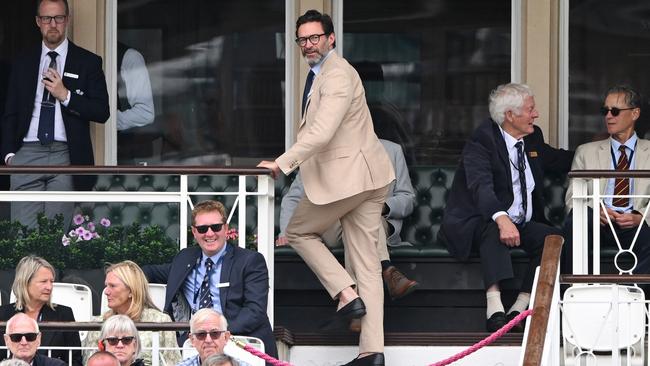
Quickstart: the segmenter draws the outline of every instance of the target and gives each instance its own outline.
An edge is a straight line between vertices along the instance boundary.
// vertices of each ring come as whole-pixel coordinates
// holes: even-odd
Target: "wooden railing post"
[[[558,235],[550,235],[545,238],[545,242],[535,296],[534,309],[526,345],[523,366],[539,366],[543,355],[544,345],[555,283],[556,282],[562,246],[564,239]]]

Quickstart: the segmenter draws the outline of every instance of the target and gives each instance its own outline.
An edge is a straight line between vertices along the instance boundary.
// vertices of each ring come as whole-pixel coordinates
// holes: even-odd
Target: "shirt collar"
[[[320,62],[312,67],[311,66],[311,71],[315,74],[313,75],[318,75],[322,66],[325,61],[330,55],[333,51],[334,53],[334,49],[332,49],[326,54]]]
[[[518,140],[516,139],[505,131],[503,130],[501,126],[499,126],[499,128],[505,141],[508,152],[514,148],[515,144],[521,141],[523,145],[523,139]]]
[[[46,46],[44,42],[42,42],[42,50],[41,54],[43,58],[48,52],[53,51],[57,52],[60,56],[66,54],[67,54],[68,46],[69,46],[69,42],[67,38],[65,38],[63,42],[57,47],[53,50],[51,50]]]
[[[225,243],[224,247],[217,253],[214,255],[209,257],[215,264],[224,256],[226,252],[228,247],[228,243]],[[202,263],[205,263],[206,258],[209,258],[206,254],[202,252]]]
[[[625,147],[631,151],[634,151],[637,143],[638,138],[635,131],[629,139],[622,144],[616,140],[610,137],[611,146],[614,151],[618,151],[619,147],[622,145],[627,146]]]

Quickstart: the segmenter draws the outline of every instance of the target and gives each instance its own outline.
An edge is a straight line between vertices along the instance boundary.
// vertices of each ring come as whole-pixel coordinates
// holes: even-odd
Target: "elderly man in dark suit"
[[[487,301],[487,330],[493,332],[527,308],[533,283],[535,269],[540,263],[544,240],[547,235],[560,234],[560,230],[545,224],[542,195],[544,170],[559,170],[568,171],[572,152],[554,149],[544,143],[541,131],[532,124],[538,116],[533,95],[528,86],[520,84],[506,84],[498,87],[491,93],[489,107],[491,118],[483,122],[474,132],[464,147],[461,162],[456,172],[447,204],[440,232],[441,239],[447,243],[450,252],[460,260],[467,260],[473,245],[479,251]],[[517,247],[523,249],[531,260],[523,277],[520,292],[515,302],[506,314],[500,296],[500,282],[514,277],[509,249]]]
[[[62,360],[45,356],[37,353],[39,347],[41,342],[41,334],[39,331],[38,323],[27,315],[23,313],[18,313],[8,320],[4,336],[5,342],[11,353],[13,359],[19,359],[33,366],[63,366],[67,365]]]
[[[259,253],[226,243],[226,233],[229,227],[225,222],[226,214],[225,207],[218,201],[204,201],[196,204],[192,212],[192,232],[198,245],[186,248],[177,254],[171,264],[143,266],[143,270],[151,283],[167,283],[166,297],[164,310],[176,321],[189,321],[191,315],[202,308],[211,308],[226,316],[231,334],[258,337],[264,342],[266,353],[277,358],[276,346],[267,312],[269,281],[268,270],[263,256]]]
[[[17,59],[12,68],[2,126],[2,157],[7,165],[93,165],[94,161],[89,129],[90,121],[104,123],[109,117],[108,94],[100,57],[75,45],[66,38],[66,30],[69,20],[69,10],[67,0],[38,0],[36,23],[42,33],[42,43],[28,51]],[[15,175],[11,177],[11,189],[25,191],[66,191],[74,188],[84,190],[93,188],[95,176],[77,176],[73,179],[65,175],[38,174],[34,175]],[[36,226],[36,214],[43,211],[49,218],[62,212],[68,225],[72,214],[73,203],[58,203],[27,202],[12,204],[12,217],[29,226]]]

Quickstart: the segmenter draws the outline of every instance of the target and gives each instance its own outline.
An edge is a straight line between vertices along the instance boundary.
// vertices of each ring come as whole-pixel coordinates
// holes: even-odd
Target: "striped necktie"
[[[201,284],[200,292],[199,297],[199,309],[206,308],[212,308],[213,306],[212,295],[210,289],[210,277],[213,267],[213,261],[208,257],[205,262],[206,272],[203,280]]]
[[[614,196],[621,196],[629,195],[630,191],[629,178],[616,178],[615,181]],[[629,170],[629,163],[628,158],[626,152],[626,146],[622,144],[619,148],[620,154],[616,167],[616,171],[625,171]],[[629,204],[629,197],[621,197],[619,198],[613,198],[612,205],[618,207],[627,207]]]

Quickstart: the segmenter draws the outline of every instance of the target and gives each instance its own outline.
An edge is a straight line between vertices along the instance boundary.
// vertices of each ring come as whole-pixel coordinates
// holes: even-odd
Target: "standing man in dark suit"
[[[65,366],[66,364],[62,360],[45,356],[37,353],[39,347],[41,342],[41,334],[39,331],[38,323],[27,315],[23,313],[18,313],[8,320],[4,336],[5,342],[12,355],[12,358],[22,360],[33,366]]]
[[[5,112],[2,122],[2,134],[1,155],[7,165],[94,165],[94,160],[89,128],[91,121],[103,123],[109,118],[108,94],[100,57],[75,45],[66,38],[66,30],[69,20],[69,9],[67,0],[38,0],[36,23],[42,34],[42,44],[29,50],[14,63],[10,77]],[[65,191],[74,189],[90,190],[95,182],[95,176],[78,176],[72,177],[64,175],[38,174],[34,175],[15,175],[11,177],[11,189],[23,191]],[[19,202],[12,204],[12,218],[30,226],[35,226],[37,213],[43,212],[49,217],[63,213],[66,225],[70,222],[74,203]]]
[[[164,311],[168,313],[174,321],[189,321],[191,315],[202,308],[211,308],[226,316],[231,334],[258,337],[264,342],[266,353],[277,358],[277,351],[275,341],[267,314],[269,282],[268,270],[263,256],[259,253],[226,243],[226,234],[229,226],[225,223],[226,211],[221,202],[211,201],[204,201],[196,204],[192,212],[192,233],[198,245],[184,249],[176,255],[171,264],[143,266],[143,270],[151,283],[167,283],[166,295]]]
[[[533,283],[535,269],[540,263],[545,236],[553,234],[560,234],[560,230],[545,224],[543,206],[543,169],[563,169],[569,166],[561,161],[570,160],[572,153],[554,149],[542,142],[541,131],[537,132],[533,123],[539,117],[532,92],[527,85],[513,83],[498,86],[490,95],[489,106],[491,118],[482,123],[474,132],[464,147],[461,162],[456,172],[446,207],[440,232],[441,239],[446,242],[450,252],[460,260],[467,260],[473,245],[479,251],[487,301],[487,330],[493,332],[527,308]],[[526,252],[530,260],[528,268],[523,277],[519,295],[506,315],[500,296],[500,282],[514,277],[510,249],[518,246]],[[538,135],[531,139],[530,145],[525,137],[534,133]]]

